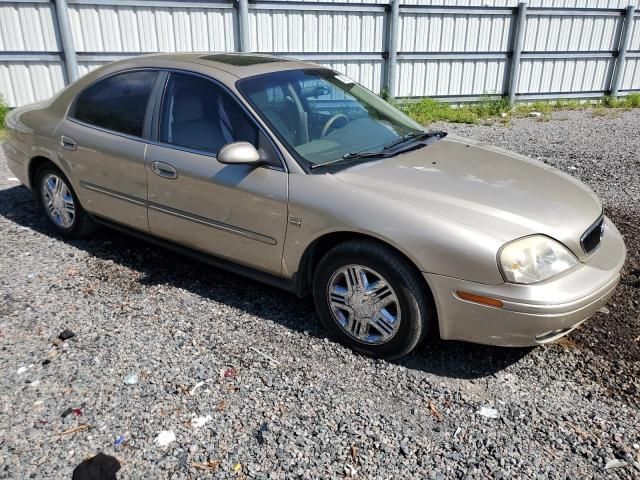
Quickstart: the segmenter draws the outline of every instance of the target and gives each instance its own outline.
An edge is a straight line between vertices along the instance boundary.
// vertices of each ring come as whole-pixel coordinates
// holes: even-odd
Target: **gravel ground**
[[[640,478],[640,159],[640,110],[592,118],[591,112],[559,112],[552,121],[514,120],[511,125],[438,127],[521,152],[572,173],[590,185],[603,198],[605,208],[625,236],[629,252],[622,282],[608,308],[560,343],[533,349],[504,349],[432,340],[406,359],[393,363],[363,358],[327,339],[315,316],[311,302],[174,255],[112,231],[102,231],[92,240],[65,242],[51,235],[27,190],[16,182],[0,160],[0,363],[0,478],[69,478],[78,463],[103,451],[121,462],[118,478],[479,478]],[[175,441],[164,447],[154,441],[163,430],[175,433]],[[56,339],[65,328],[76,334],[66,341]],[[484,406],[498,418],[479,415]]]

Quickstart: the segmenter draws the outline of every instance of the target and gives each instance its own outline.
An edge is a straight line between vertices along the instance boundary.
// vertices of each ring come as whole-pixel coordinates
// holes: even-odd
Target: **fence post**
[[[67,1],[65,0],[55,0],[55,8],[58,28],[62,45],[64,61],[67,74],[67,79],[66,83],[68,84],[76,80],[79,76],[77,58],[69,19]]]
[[[622,31],[620,43],[618,49],[610,90],[611,95],[614,97],[618,97],[620,88],[622,81],[626,60],[626,55],[630,44],[633,27],[635,9],[635,5],[629,5],[626,9],[626,11],[622,27]]]
[[[390,0],[387,18],[387,26],[388,24],[386,43],[386,54],[387,52],[385,77],[386,79],[386,87],[388,94],[391,99],[395,98],[396,92],[396,78],[397,56],[397,50],[399,27],[399,0]]]
[[[508,97],[510,105],[514,103],[518,82],[520,70],[520,59],[523,46],[525,29],[526,27],[526,20],[527,2],[520,2],[517,8],[515,29],[512,41],[511,52],[511,57],[509,69],[508,86]]]
[[[239,38],[239,46],[241,52],[247,52],[250,50],[249,27],[249,15],[248,0],[238,0],[238,16]]]

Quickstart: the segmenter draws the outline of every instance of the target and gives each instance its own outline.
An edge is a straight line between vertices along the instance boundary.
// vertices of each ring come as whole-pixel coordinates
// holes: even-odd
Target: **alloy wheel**
[[[76,216],[75,206],[73,197],[69,188],[63,179],[59,176],[50,172],[43,179],[41,187],[43,203],[46,211],[52,221],[58,226],[65,229],[72,227]]]
[[[327,291],[329,306],[335,320],[348,335],[361,342],[376,345],[388,342],[397,332],[400,326],[401,318],[401,311],[399,302],[395,292],[385,278],[373,269],[360,265],[346,265],[335,271],[329,281]]]

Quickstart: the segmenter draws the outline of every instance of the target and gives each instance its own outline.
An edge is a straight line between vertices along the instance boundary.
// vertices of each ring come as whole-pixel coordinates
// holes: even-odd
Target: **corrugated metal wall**
[[[444,58],[431,60],[420,58],[411,59],[411,53],[418,52],[440,53],[455,52],[483,52],[492,53],[508,51],[512,19],[512,15],[490,15],[484,16],[472,15],[400,13],[400,28],[399,51],[403,53],[398,61],[397,96],[463,96],[503,92],[507,58],[461,60]]]
[[[57,32],[54,7],[51,3],[26,4],[22,3],[2,2],[0,6],[0,55],[4,52],[57,52],[61,49]],[[0,62],[0,93],[11,106],[23,104],[50,97],[64,87],[64,65],[59,57],[53,56],[49,59],[43,58],[32,61],[12,61],[7,58]]]
[[[513,11],[496,11],[496,7],[514,8],[519,0],[403,0],[400,9],[395,95],[403,97],[467,97],[505,93],[514,20]],[[180,2],[168,0],[67,0],[74,45],[78,55],[80,74],[85,73],[111,60],[135,54],[163,51],[235,51],[239,49],[238,19],[235,4],[201,0]],[[385,85],[385,57],[388,17],[385,7],[389,0],[340,0],[341,7],[313,6],[314,0],[291,6],[260,1],[249,5],[249,42],[251,50],[303,57],[341,71],[378,93]],[[608,90],[623,15],[614,11],[598,15],[577,11],[552,15],[533,12],[534,7],[623,9],[629,2],[624,0],[530,0],[517,93],[525,99],[545,94],[600,95]],[[64,86],[66,75],[59,53],[62,49],[58,32],[55,8],[49,0],[0,0],[0,92],[12,107],[49,97]],[[640,16],[636,18],[627,65],[622,78],[621,90],[640,90]],[[437,12],[421,9],[424,5],[458,7],[494,7],[469,13],[455,9]],[[578,52],[573,58],[558,58],[557,52]]]
[[[116,53],[212,51],[235,50],[236,24],[232,8],[181,8],[173,7],[169,8],[153,7],[80,5],[70,4],[69,13],[75,46],[78,53],[87,52],[112,52]]]

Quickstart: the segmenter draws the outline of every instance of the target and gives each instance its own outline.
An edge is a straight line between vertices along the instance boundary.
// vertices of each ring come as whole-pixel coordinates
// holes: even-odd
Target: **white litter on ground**
[[[476,413],[487,418],[499,418],[499,414],[497,410],[493,408],[487,407],[481,407]]]
[[[207,415],[205,416],[195,417],[191,419],[191,424],[193,428],[199,428],[203,426],[212,419],[212,415]]]
[[[195,394],[196,390],[203,386],[206,383],[203,381],[199,381],[190,389],[189,393],[192,397]]]
[[[165,446],[177,440],[174,432],[170,431],[161,431],[158,435],[155,440],[155,443],[160,446]]]
[[[608,461],[606,465],[605,464],[605,469],[608,469],[621,467],[627,465],[625,461],[617,459],[613,459],[613,460]]]

